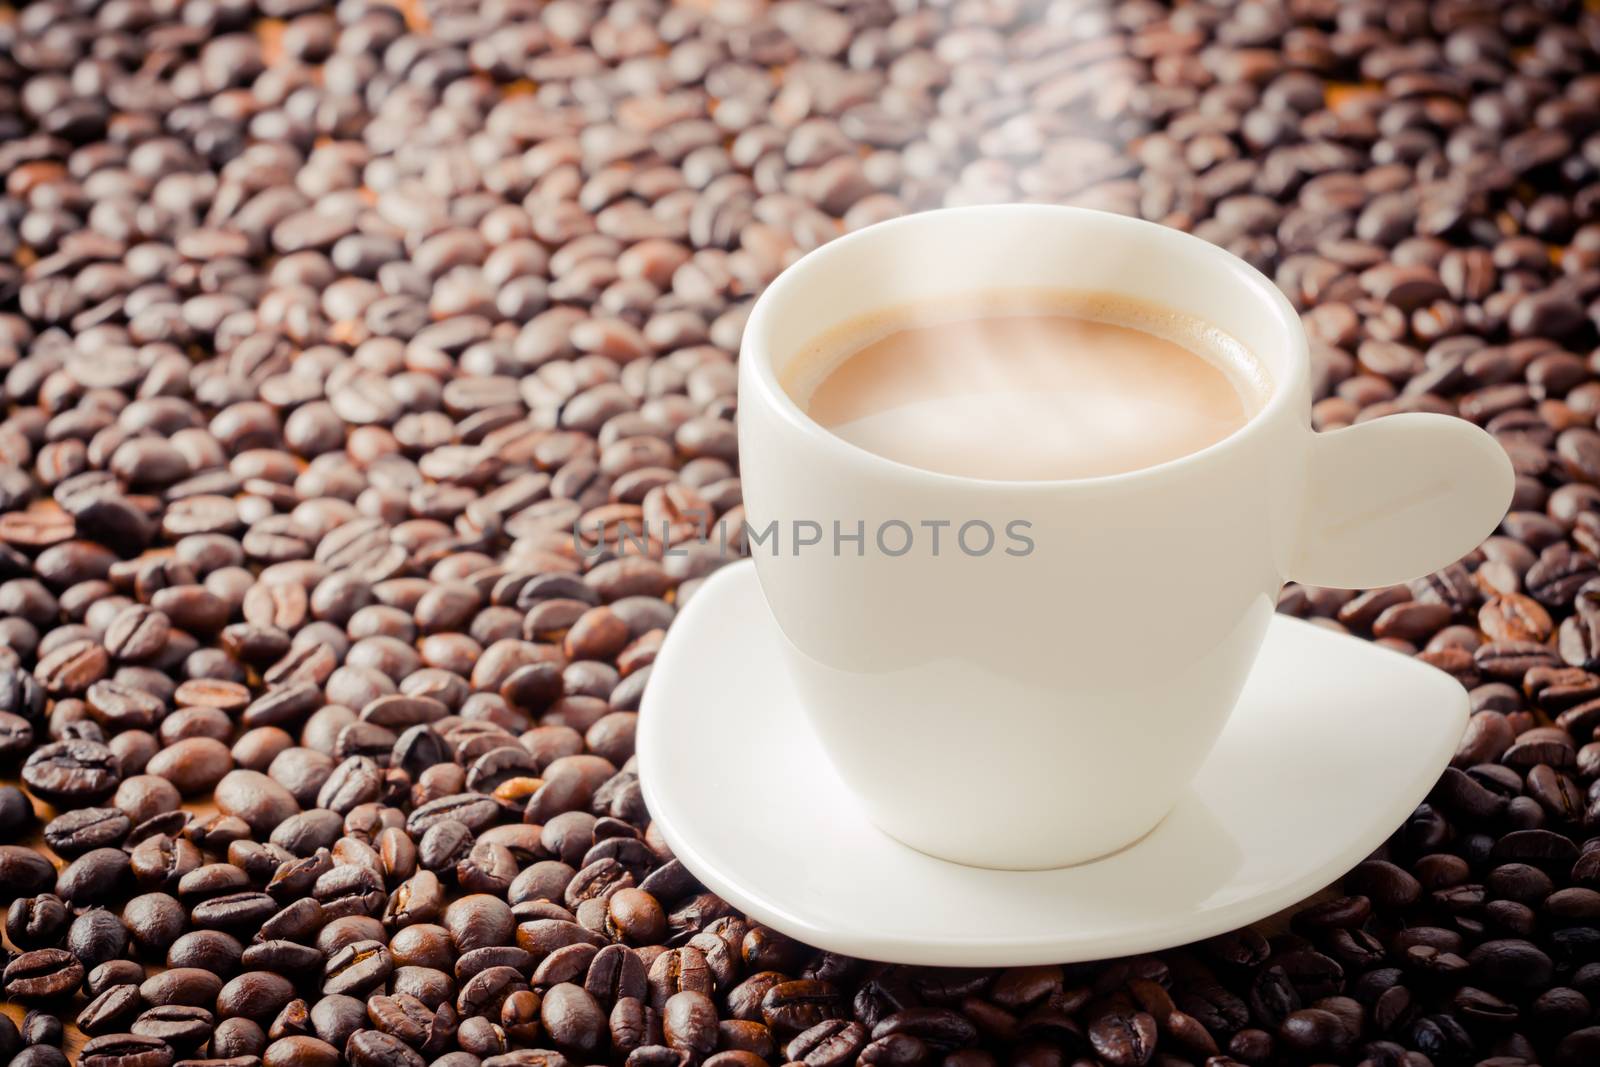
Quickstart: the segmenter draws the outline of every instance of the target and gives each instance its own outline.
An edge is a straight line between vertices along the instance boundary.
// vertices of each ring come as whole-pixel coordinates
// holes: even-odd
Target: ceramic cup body
[[[1221,731],[1253,663],[1284,580],[1364,587],[1411,579],[1457,559],[1494,528],[1511,496],[1512,474],[1503,451],[1474,426],[1441,416],[1403,414],[1328,435],[1311,433],[1308,343],[1294,311],[1270,282],[1240,260],[1198,239],[1145,222],[1082,209],[1016,205],[934,211],[872,226],[816,250],[785,272],[761,297],[748,322],[741,353],[738,423],[744,498],[750,530],[769,536],[751,546],[762,588],[785,638],[792,678],[831,761],[874,821],[897,840],[941,858],[980,866],[1036,869],[1082,862],[1131,844],[1153,828],[1180,798]],[[878,309],[989,290],[1039,287],[1135,297],[1202,320],[1230,334],[1254,355],[1270,384],[1258,414],[1230,438],[1178,460],[1122,475],[1060,482],[985,481],[910,468],[852,446],[810,420],[779,384],[785,368],[821,333]],[[1027,448],[1028,427],[1017,427],[1017,448]]]

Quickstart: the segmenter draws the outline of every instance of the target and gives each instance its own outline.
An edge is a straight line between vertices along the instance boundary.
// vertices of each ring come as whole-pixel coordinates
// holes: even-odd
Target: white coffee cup
[[[1286,579],[1322,586],[1377,587],[1416,578],[1460,558],[1496,527],[1511,499],[1513,476],[1506,453],[1483,430],[1447,415],[1399,414],[1323,435],[1311,431],[1308,342],[1295,311],[1270,281],[1230,253],[1176,230],[1107,213],[1062,207],[1011,204],[935,211],[873,225],[815,250],[784,272],[758,300],[743,335],[738,420],[744,498],[760,584],[785,638],[792,681],[834,766],[879,828],[910,846],[944,859],[985,867],[1046,868],[1091,860],[1139,840],[1173,808],[1212,747],[1240,693]],[[1126,474],[1070,481],[988,481],[916,469],[859,449],[810,420],[779,380],[808,342],[855,317],[897,305],[1025,286],[1133,296],[1205,321],[1243,343],[1271,380],[1262,408],[1233,436],[1183,458]],[[1262,753],[1262,759],[1315,758],[1315,753]],[[937,555],[928,531],[943,532]]]

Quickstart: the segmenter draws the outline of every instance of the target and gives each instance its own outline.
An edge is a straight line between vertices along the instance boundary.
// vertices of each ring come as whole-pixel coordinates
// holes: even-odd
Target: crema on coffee
[[[1265,391],[1265,375],[1240,344],[1208,325],[1179,313],[1120,297],[1051,293],[997,292],[950,302],[896,307],[846,323],[818,340],[795,360],[784,380],[787,391],[818,424],[869,452],[917,468],[974,478],[1004,480],[1080,479],[1136,471],[1194,453],[1231,435],[1255,415]]]

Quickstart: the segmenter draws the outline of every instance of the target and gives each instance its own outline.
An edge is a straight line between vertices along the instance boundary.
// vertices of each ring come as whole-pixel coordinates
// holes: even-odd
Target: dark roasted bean
[[[81,1049],[79,1063],[85,1067],[171,1067],[173,1056],[171,1048],[158,1038],[128,1033],[103,1035],[92,1038]]]
[[[57,948],[42,948],[18,954],[6,964],[0,983],[8,997],[23,1001],[47,1000],[67,996],[78,989],[85,976],[83,965],[72,954]]]

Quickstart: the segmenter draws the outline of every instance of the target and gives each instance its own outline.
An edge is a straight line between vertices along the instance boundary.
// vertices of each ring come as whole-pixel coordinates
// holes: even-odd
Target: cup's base
[[[1089,865],[1112,857],[1137,846],[1154,832],[1175,808],[1175,803],[1162,812],[1139,832],[1119,844],[1109,847],[1056,851],[1044,856],[972,851],[958,848],[953,849],[921,843],[912,835],[903,834],[881,821],[871,811],[867,812],[869,819],[880,831],[900,844],[939,861],[984,870],[1027,872],[1057,870]]]
[[[791,684],[828,763],[865,818],[887,837],[930,858],[971,868],[999,871],[1049,871],[1088,864],[1114,855],[1146,838],[1178,804],[1212,740],[1208,726],[1184,751],[1195,758],[1168,764],[1153,782],[1133,783],[1127,776],[1107,775],[1083,759],[1076,762],[1081,774],[1038,755],[1065,746],[1033,739],[1031,753],[1017,752],[1014,741],[985,738],[965,747],[948,745],[938,727],[916,725],[917,712],[930,707],[931,696],[905,698],[883,691],[897,676],[865,676],[828,668],[810,659],[776,629]],[[1232,703],[1205,714],[1191,714],[1190,723],[1213,720],[1220,725]],[[865,680],[880,690],[865,699],[859,690]]]
[[[1284,910],[1339,877],[1383,842],[1427,794],[1454,753],[1469,712],[1466,693],[1450,676],[1402,655],[1286,617],[1274,617],[1258,668],[1220,742],[1172,812],[1138,845],[1070,868],[1032,871],[983,869],[932,858],[885,836],[835,774],[784,670],[782,644],[748,562],[717,570],[683,608],[656,662],[637,733],[640,782],[656,825],[678,859],[709,889],[754,920],[818,948],[862,959],[931,966],[998,967],[1069,963],[1138,954],[1197,941]],[[1006,841],[1016,855],[975,857],[981,862],[1091,860],[1093,853],[1069,854],[1070,835]],[[1079,809],[1026,803],[994,832],[1041,833],[1046,815],[1061,819]],[[948,826],[934,850],[962,859],[951,843],[982,844],[984,837]],[[1086,807],[1087,827],[1108,828],[1109,799]],[[1109,847],[1126,827],[1156,814],[1147,810],[1100,841]]]

